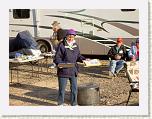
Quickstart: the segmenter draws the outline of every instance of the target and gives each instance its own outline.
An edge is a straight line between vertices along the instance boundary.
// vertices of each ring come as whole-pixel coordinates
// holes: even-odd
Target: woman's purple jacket
[[[81,60],[85,60],[85,56],[84,58],[80,53],[80,51],[78,45],[75,43],[72,45],[75,46],[72,51],[71,49],[67,47],[68,45],[66,41],[67,40],[63,40],[58,46],[54,59],[54,62],[57,66],[60,63],[74,63],[75,65],[75,67],[69,68],[57,68],[57,73],[58,77],[70,77],[77,76],[78,72],[78,67],[79,69],[77,62],[84,62]]]

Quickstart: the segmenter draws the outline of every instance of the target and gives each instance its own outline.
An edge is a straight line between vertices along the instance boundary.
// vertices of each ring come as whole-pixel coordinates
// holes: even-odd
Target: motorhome
[[[50,39],[53,33],[52,27],[51,25],[54,21],[58,21],[63,29],[68,29],[72,28],[76,30],[77,32],[76,40],[79,46],[81,53],[81,54],[88,55],[106,55],[110,48],[111,47],[115,44],[118,37],[122,37],[124,40],[124,44],[128,50],[132,41],[139,37],[139,10],[137,9],[10,9],[9,12],[9,37],[14,37],[20,32],[26,30],[28,30],[39,44],[39,47],[42,52],[47,52],[52,50],[52,45]]]

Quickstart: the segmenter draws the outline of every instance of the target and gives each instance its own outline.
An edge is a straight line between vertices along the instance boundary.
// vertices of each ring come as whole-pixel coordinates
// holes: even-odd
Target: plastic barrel
[[[94,106],[99,105],[100,97],[100,93],[99,86],[97,84],[93,83],[87,83],[89,84],[85,84],[78,86],[78,97],[77,95],[78,99],[78,104],[81,105],[85,106],[90,105]]]

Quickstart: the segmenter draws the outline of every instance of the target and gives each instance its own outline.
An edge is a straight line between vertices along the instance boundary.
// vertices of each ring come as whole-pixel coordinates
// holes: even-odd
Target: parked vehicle
[[[106,55],[110,48],[110,47],[114,45],[116,41],[116,38],[121,37],[124,39],[124,43],[128,50],[130,47],[130,45],[132,41],[139,37],[139,10],[137,9],[79,9],[74,10],[72,9],[10,9],[9,12],[9,35],[10,37],[14,37],[18,34],[16,33],[26,30],[28,30],[39,44],[39,47],[42,52],[47,52],[52,50],[52,45],[50,39],[50,37],[53,33],[51,24],[54,20],[60,22],[62,28],[65,29],[73,28],[77,31],[77,35],[76,39],[78,44],[80,48],[81,54],[88,55]]]

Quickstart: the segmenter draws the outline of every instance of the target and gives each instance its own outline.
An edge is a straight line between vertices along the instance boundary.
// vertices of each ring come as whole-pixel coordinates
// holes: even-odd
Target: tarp
[[[9,41],[9,52],[12,52],[20,50],[24,48],[25,49],[37,49],[38,44],[37,43],[32,36],[29,31],[21,31],[23,32],[19,32],[16,37],[17,38],[11,39]]]

